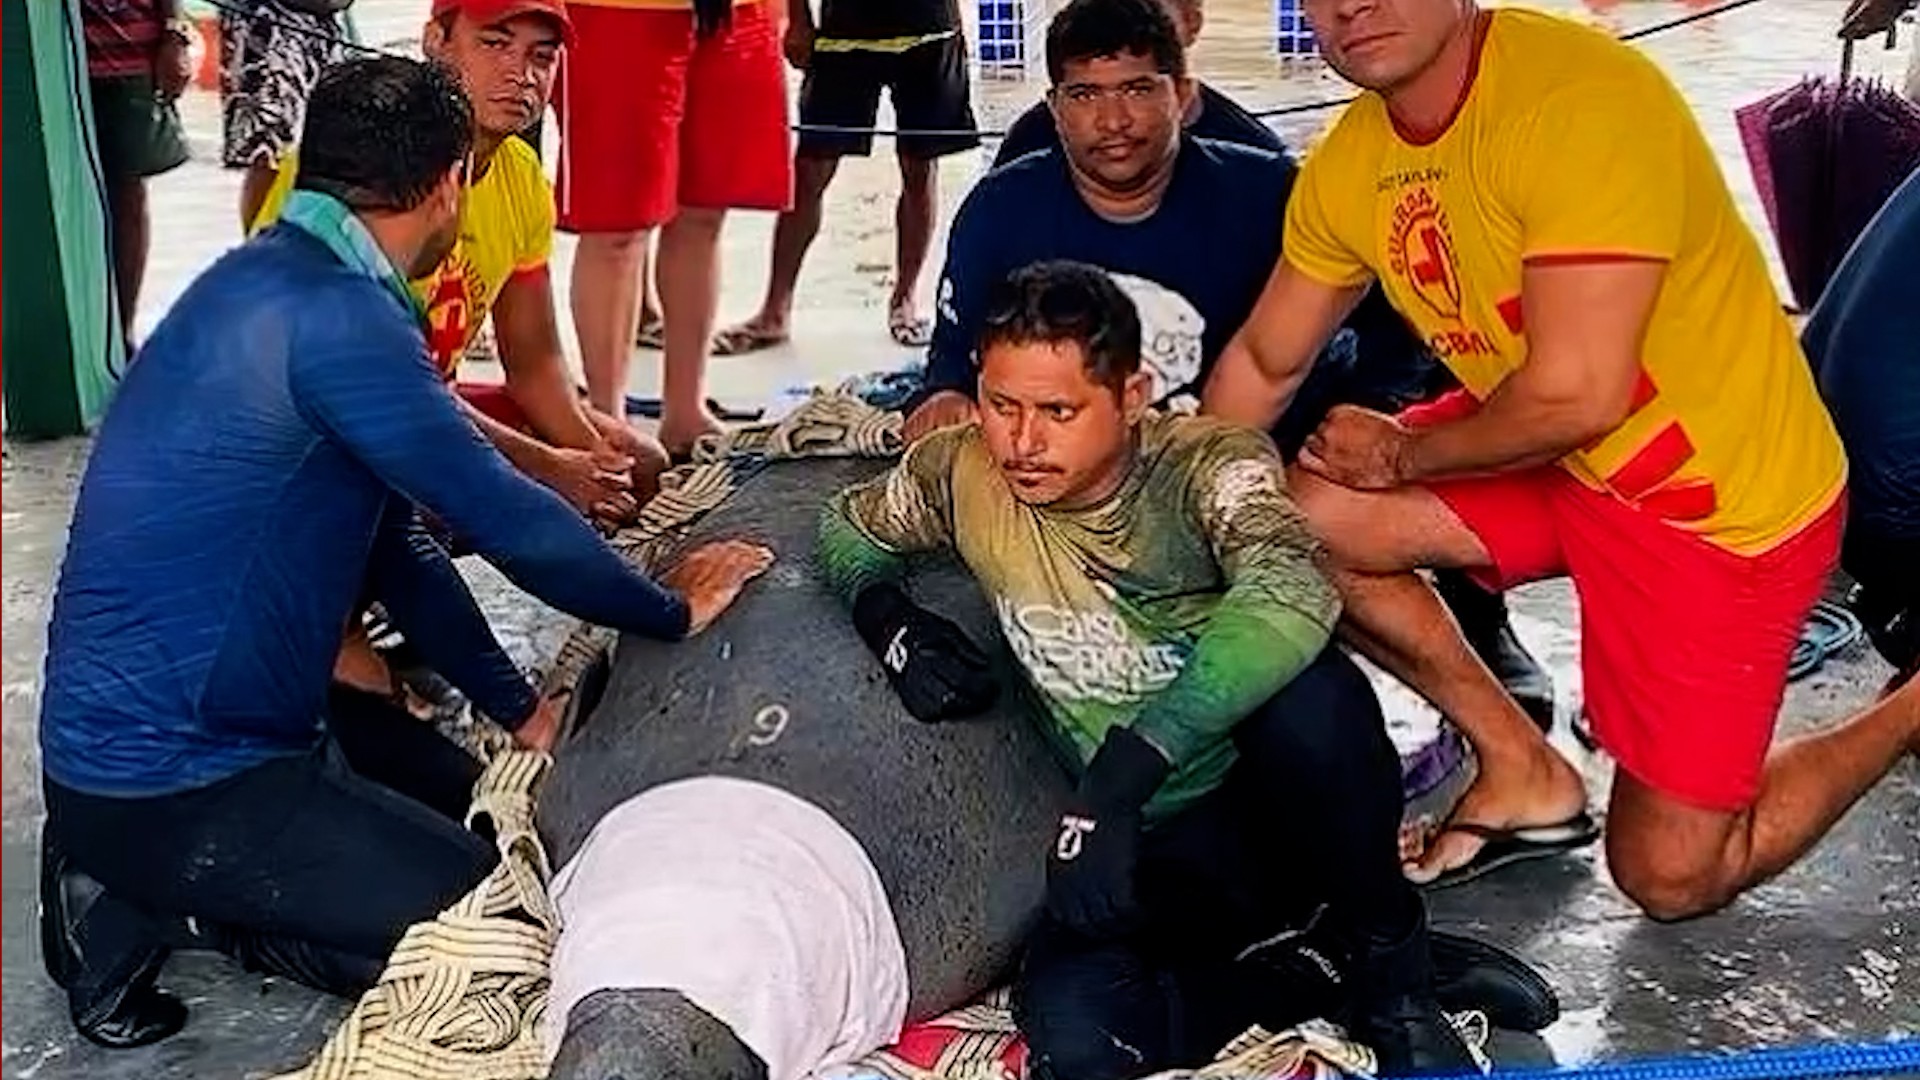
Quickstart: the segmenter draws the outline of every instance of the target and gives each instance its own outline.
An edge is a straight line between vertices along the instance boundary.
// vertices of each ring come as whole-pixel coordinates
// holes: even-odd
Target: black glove
[[[896,585],[885,584],[868,587],[855,600],[852,622],[871,651],[880,659],[888,679],[909,713],[925,723],[978,715],[996,702],[999,688],[985,656],[956,624],[913,603]]]
[[[1064,814],[1049,858],[1047,909],[1052,917],[1085,936],[1099,938],[1118,936],[1132,929],[1140,916],[1134,884],[1142,809],[1168,774],[1172,765],[1151,744],[1126,727],[1113,727],[1087,768],[1068,811]]]

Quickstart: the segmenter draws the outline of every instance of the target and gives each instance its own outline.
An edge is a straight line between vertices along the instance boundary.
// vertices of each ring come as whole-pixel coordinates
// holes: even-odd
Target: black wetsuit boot
[[[1545,670],[1526,650],[1512,628],[1505,600],[1501,595],[1486,589],[1459,570],[1442,570],[1433,575],[1434,586],[1461,627],[1465,639],[1515,701],[1543,732],[1551,730],[1554,717],[1553,683]]]
[[[1373,1049],[1379,1060],[1379,1074],[1384,1077],[1455,1076],[1479,1073],[1479,1064],[1441,1008],[1435,993],[1435,975],[1425,904],[1415,892],[1410,900],[1412,916],[1401,933],[1383,938],[1378,931],[1361,934],[1355,950],[1357,980],[1354,989],[1354,1038]]]
[[[43,830],[39,922],[43,958],[48,975],[67,992],[72,1023],[83,1037],[100,1046],[114,1049],[140,1047],[160,1041],[180,1031],[188,1018],[183,1002],[153,985],[169,952],[156,929],[141,911],[110,895],[100,883],[73,867],[51,836],[51,830]]]

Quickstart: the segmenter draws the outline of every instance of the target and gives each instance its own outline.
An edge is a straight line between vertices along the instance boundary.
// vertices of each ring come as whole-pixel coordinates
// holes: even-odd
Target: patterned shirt
[[[80,0],[89,76],[96,79],[151,76],[154,56],[167,21],[161,0]]]
[[[914,444],[892,471],[833,498],[822,517],[821,559],[828,578],[845,597],[898,572],[909,553],[954,550],[987,594],[1009,645],[1046,707],[1049,734],[1084,765],[1114,725],[1128,725],[1167,755],[1175,769],[1146,809],[1150,819],[1162,819],[1218,786],[1236,756],[1229,734],[1237,723],[1278,691],[1326,647],[1339,611],[1337,595],[1321,569],[1319,547],[1286,492],[1283,466],[1266,436],[1207,418],[1150,413],[1140,428],[1137,458],[1118,492],[1094,506],[1069,511],[1020,503],[989,456],[978,426],[942,430]]]

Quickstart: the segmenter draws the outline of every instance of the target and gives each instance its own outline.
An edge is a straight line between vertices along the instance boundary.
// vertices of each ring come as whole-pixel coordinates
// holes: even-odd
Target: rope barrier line
[[[920,129],[880,128],[796,123],[790,126],[793,132],[808,134],[869,136],[887,138],[949,138],[976,137],[986,141],[1002,141],[1008,133],[1007,129]],[[397,50],[378,48],[327,36],[309,28],[276,21],[269,16],[263,16],[232,0],[200,0],[215,9],[244,18],[266,18],[281,29],[331,41],[339,48],[369,56],[406,56]],[[1618,36],[1622,42],[1635,41],[1762,2],[1758,0],[1725,0],[1714,6],[1633,30]],[[1328,110],[1352,103],[1358,94],[1253,110],[1251,115],[1263,120]]]

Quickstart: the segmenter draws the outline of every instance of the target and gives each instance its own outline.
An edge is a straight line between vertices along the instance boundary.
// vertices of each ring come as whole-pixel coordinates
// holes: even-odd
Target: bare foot
[[[1559,825],[1578,815],[1587,805],[1587,793],[1578,772],[1557,752],[1544,744],[1526,759],[1509,763],[1492,763],[1483,759],[1480,773],[1451,814],[1449,821],[1501,829]],[[1466,830],[1451,829],[1443,825],[1420,859],[1403,867],[1407,877],[1417,884],[1425,884],[1451,870],[1473,861],[1487,840]]]
[[[689,455],[699,438],[708,434],[722,434],[727,430],[725,425],[703,405],[693,417],[686,417],[676,413],[669,413],[663,417],[657,432],[658,439],[672,458],[683,459]]]

